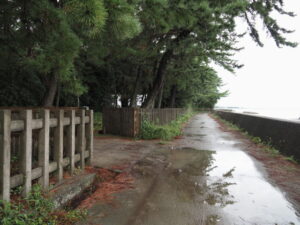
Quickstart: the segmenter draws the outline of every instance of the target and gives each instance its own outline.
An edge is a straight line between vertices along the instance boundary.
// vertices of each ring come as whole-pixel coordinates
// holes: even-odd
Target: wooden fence
[[[0,108],[0,200],[4,200],[9,201],[11,189],[23,185],[22,192],[23,196],[27,196],[30,191],[33,182],[38,182],[45,190],[49,188],[49,180],[50,174],[54,174],[56,183],[62,182],[64,171],[68,171],[72,175],[77,167],[84,168],[86,163],[90,165],[93,153],[93,111],[76,108],[45,108],[41,109],[11,108],[6,109]]]
[[[137,108],[105,108],[103,111],[103,130],[104,134],[111,134],[125,136],[130,137],[134,137],[138,136],[140,129],[140,110]]]
[[[160,125],[164,125],[169,123],[185,113],[187,111],[182,108],[176,108],[154,109],[128,108],[107,108],[103,110],[103,130],[104,134],[111,134],[124,136],[131,137],[136,137],[139,135],[141,127],[141,122],[146,119],[155,124]]]
[[[176,120],[177,118],[185,113],[186,113],[186,109],[182,108],[165,108],[161,109],[140,109],[141,121],[146,120],[158,125],[164,125],[169,124],[172,120]]]

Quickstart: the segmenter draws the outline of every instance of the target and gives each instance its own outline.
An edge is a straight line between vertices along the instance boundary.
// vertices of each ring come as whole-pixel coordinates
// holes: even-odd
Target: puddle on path
[[[223,207],[233,203],[227,189],[232,184],[227,182],[223,179],[213,183],[209,184],[207,179],[209,171],[213,162],[213,152],[209,151],[202,151],[186,148],[184,149],[168,150],[166,157],[166,169],[159,175],[151,193],[146,200],[140,212],[132,224],[147,225],[164,225],[168,224],[177,225],[184,225],[218,224],[222,219],[216,212],[215,206]]]
[[[228,171],[233,170],[231,176],[226,177],[227,182],[236,184],[228,186],[228,193],[234,197],[234,204],[230,204],[223,208],[223,213],[227,215],[233,223],[238,224],[300,224],[300,220],[292,206],[285,198],[281,191],[270,184],[257,169],[255,165],[248,155],[241,151],[218,151],[213,156],[214,160],[213,165],[214,169],[209,172],[209,176],[208,183],[210,184],[221,178]]]
[[[192,124],[198,124],[198,129],[186,129],[185,133],[208,134],[199,141],[187,136],[183,146],[192,147],[198,149],[211,149],[216,150],[211,153],[210,169],[206,178],[207,186],[211,186],[217,182],[225,184],[231,184],[226,187],[227,193],[233,198],[225,200],[233,203],[224,205],[217,215],[221,217],[221,220],[226,217],[230,222],[226,224],[257,224],[261,225],[268,224],[290,224],[300,224],[300,217],[294,209],[291,203],[287,201],[283,193],[269,182],[264,175],[264,169],[244,152],[240,148],[242,143],[238,140],[229,134],[221,131],[215,121],[211,119],[208,115],[202,114],[195,118]],[[201,125],[205,119],[207,127],[203,128]],[[203,154],[203,151],[199,150],[199,154]],[[216,224],[225,224],[220,221]]]
[[[167,224],[178,225],[211,225],[222,224],[227,225],[234,224],[285,225],[300,224],[300,222],[291,206],[285,199],[281,192],[268,183],[257,170],[255,166],[245,153],[241,152],[225,151],[218,152],[212,151],[197,150],[189,148],[168,150],[166,157],[167,168],[160,174],[151,194],[147,199],[142,209],[133,224],[148,225],[163,225]]]
[[[185,136],[190,137],[203,137],[207,135],[205,134],[198,134],[190,133],[186,133]]]

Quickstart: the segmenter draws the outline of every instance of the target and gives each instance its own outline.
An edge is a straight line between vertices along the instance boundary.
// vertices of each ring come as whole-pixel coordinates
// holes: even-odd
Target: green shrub
[[[77,210],[70,211],[68,212],[64,211],[60,211],[54,210],[54,206],[51,200],[43,196],[40,186],[34,185],[28,197],[15,199],[12,203],[0,201],[0,225],[42,225],[46,224],[49,225],[58,225],[63,224],[67,225],[72,224],[77,221],[83,218],[85,214],[85,212]]]
[[[94,115],[94,130],[99,131],[97,130],[102,130],[102,113],[98,112],[95,112]]]
[[[140,138],[143,139],[149,140],[150,139],[155,139],[170,140],[175,137],[180,135],[182,132],[182,125],[194,114],[191,112],[189,112],[172,121],[170,124],[166,125],[156,125],[147,120],[142,121],[141,132]]]

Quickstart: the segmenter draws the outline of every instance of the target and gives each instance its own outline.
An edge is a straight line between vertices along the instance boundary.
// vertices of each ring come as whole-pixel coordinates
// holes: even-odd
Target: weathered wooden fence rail
[[[158,125],[164,125],[168,124],[172,121],[176,119],[180,116],[186,113],[186,109],[182,108],[164,108],[162,109],[140,109],[141,121],[145,120],[146,119],[151,122]]]
[[[125,136],[130,137],[135,137],[139,134],[140,128],[140,110],[137,108],[104,108],[103,111],[102,120],[103,118],[103,133],[105,134],[109,134]]]
[[[72,175],[76,167],[84,168],[86,163],[90,165],[93,153],[93,111],[75,108],[55,108],[33,109],[17,108],[6,109],[0,108],[0,199],[9,201],[11,189],[21,185],[23,186],[22,194],[25,196],[30,192],[32,183],[37,181],[45,189],[49,189],[49,175],[55,171],[56,182],[61,182],[63,179],[63,174],[67,169]]]
[[[139,135],[141,127],[141,122],[146,119],[155,124],[164,125],[169,123],[185,113],[187,109],[179,108],[152,109],[132,108],[105,108],[103,111],[103,130],[105,134],[111,134],[124,136],[131,137],[136,137]]]

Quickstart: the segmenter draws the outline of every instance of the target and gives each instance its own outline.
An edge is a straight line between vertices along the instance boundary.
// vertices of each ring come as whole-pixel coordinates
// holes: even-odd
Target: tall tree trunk
[[[140,82],[141,74],[141,66],[138,66],[136,78],[134,89],[132,94],[130,103],[130,107],[137,107],[137,98],[136,100],[137,96],[138,86]]]
[[[56,102],[56,107],[59,107],[60,103],[60,98],[61,88],[61,84],[62,83],[58,82],[57,87]]]
[[[163,54],[163,55],[159,63],[159,65],[156,73],[156,77],[154,81],[153,86],[151,90],[148,94],[147,98],[144,104],[143,103],[143,108],[153,108],[155,103],[155,100],[158,95],[160,90],[162,89],[163,83],[165,79],[165,73],[168,63],[168,62],[171,58],[173,54],[173,50],[169,49]]]
[[[161,107],[163,95],[164,87],[164,82],[163,85],[159,93],[157,104],[157,108],[160,109]]]
[[[114,107],[117,108],[118,108],[118,96],[119,95],[115,94],[113,99],[114,101]]]
[[[143,94],[142,97],[142,101],[141,99],[142,105],[143,105],[145,101],[147,94]]]
[[[174,109],[176,100],[177,86],[175,85],[173,85],[171,91],[170,103],[169,104],[172,109],[173,107]]]
[[[80,107],[80,98],[81,97],[77,96],[77,107]]]
[[[52,106],[53,106],[55,97],[57,90],[58,81],[58,77],[56,73],[53,73],[49,82],[48,88],[44,97],[43,102],[43,106],[47,107]]]
[[[128,107],[129,103],[128,105],[129,101],[128,97],[124,96],[121,96],[121,105],[122,109],[124,106],[125,108]]]

